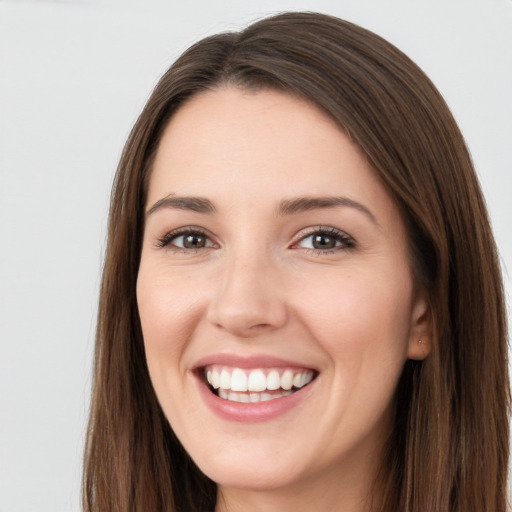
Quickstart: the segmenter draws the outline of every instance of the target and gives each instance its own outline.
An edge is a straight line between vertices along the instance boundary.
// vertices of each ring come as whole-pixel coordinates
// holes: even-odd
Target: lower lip
[[[263,402],[249,403],[240,403],[221,398],[214,394],[204,382],[200,376],[196,376],[197,381],[200,393],[206,404],[216,415],[225,420],[241,422],[258,422],[267,421],[275,418],[298,406],[308,397],[314,384],[316,379],[306,386],[296,391],[290,395]]]

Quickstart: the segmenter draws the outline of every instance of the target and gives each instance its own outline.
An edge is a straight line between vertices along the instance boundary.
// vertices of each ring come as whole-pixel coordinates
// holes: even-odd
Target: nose
[[[218,281],[219,285],[209,305],[207,316],[210,323],[223,330],[239,338],[251,338],[283,327],[287,321],[287,309],[282,289],[279,285],[279,272],[267,258],[252,256],[245,257],[238,255],[223,264]]]

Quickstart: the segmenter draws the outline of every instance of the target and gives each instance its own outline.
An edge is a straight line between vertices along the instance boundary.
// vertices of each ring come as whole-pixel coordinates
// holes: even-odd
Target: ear
[[[407,354],[407,359],[421,360],[425,359],[430,353],[432,349],[432,315],[430,306],[424,296],[421,296],[416,299],[412,309],[411,318],[411,325],[408,349]]]

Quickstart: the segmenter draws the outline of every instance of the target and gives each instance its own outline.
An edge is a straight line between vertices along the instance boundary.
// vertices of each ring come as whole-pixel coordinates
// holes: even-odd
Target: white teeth
[[[247,391],[247,383],[248,379],[244,371],[237,368],[233,370],[231,377],[231,382],[230,387],[232,391],[244,392]]]
[[[221,372],[219,382],[219,387],[223,389],[230,389],[231,385],[231,376],[229,372],[225,369],[224,368]]]
[[[240,402],[240,394],[232,391],[229,391],[228,394],[228,400],[231,401]]]
[[[235,402],[244,403],[255,403],[268,401],[280,398],[291,395],[293,393],[291,390],[287,391],[282,391],[274,394],[254,392],[248,393],[241,393],[219,389],[219,397],[226,400]]]
[[[303,387],[313,380],[314,375],[312,370],[295,371],[289,368],[281,370],[274,368],[269,370],[262,369],[246,370],[239,368],[220,367],[212,365],[206,369],[205,379],[214,389],[218,390],[219,397],[237,402],[251,403],[270,400],[291,394],[295,390]],[[264,391],[272,391],[272,394]]]
[[[268,390],[275,390],[279,389],[281,385],[279,373],[277,370],[271,370],[267,376],[267,382],[266,386]]]
[[[301,386],[302,379],[304,374],[301,373],[294,375],[292,383],[294,387],[298,388],[302,387]]]
[[[289,390],[292,388],[293,382],[293,373],[291,370],[287,369],[287,371],[286,369],[281,377],[281,387],[285,390]]]
[[[264,391],[267,387],[267,380],[262,370],[255,370],[250,373],[248,381],[248,390],[250,391],[259,392]]]
[[[213,370],[207,372],[207,379],[214,389],[218,389],[220,386],[220,379],[218,370],[214,368]]]

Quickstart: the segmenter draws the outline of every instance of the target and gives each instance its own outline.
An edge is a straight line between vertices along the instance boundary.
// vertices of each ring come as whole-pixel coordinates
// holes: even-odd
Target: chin
[[[285,487],[302,478],[308,469],[313,469],[309,454],[303,450],[286,445],[285,439],[258,439],[254,436],[248,436],[244,438],[227,438],[222,436],[218,437],[211,434],[208,443],[185,443],[185,447],[199,469],[209,478],[222,487],[252,490],[270,490]]]
[[[257,491],[267,491],[281,488],[285,488],[301,477],[290,468],[283,465],[276,465],[275,460],[271,457],[265,457],[265,463],[247,464],[240,461],[228,461],[220,464],[216,463],[203,465],[205,467],[200,467],[206,475],[221,487]]]

